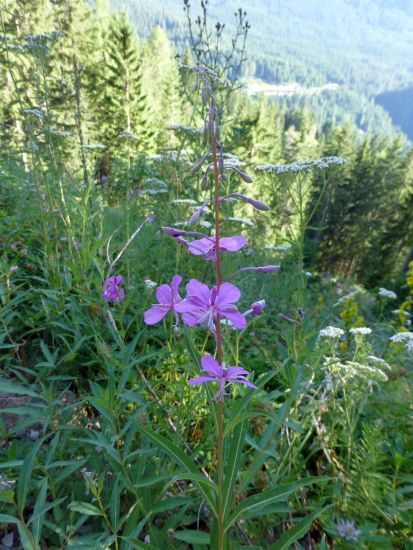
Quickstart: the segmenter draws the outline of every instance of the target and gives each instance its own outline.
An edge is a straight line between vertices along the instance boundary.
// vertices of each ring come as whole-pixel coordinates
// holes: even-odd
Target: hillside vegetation
[[[306,105],[270,102],[265,95],[249,96],[239,82],[245,66],[244,37],[249,29],[241,9],[234,31],[190,18],[193,39],[179,51],[161,26],[138,35],[127,14],[107,10],[103,2],[93,6],[83,0],[6,0],[1,11],[0,52],[0,548],[20,550],[378,550],[412,550],[413,424],[411,398],[413,387],[413,149],[402,135],[362,132],[355,122],[326,116],[321,124]]]

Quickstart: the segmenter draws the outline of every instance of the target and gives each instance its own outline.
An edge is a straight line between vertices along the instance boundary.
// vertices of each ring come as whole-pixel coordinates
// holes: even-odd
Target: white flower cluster
[[[394,343],[399,343],[404,344],[407,351],[412,352],[413,352],[413,332],[405,331],[403,332],[399,332],[394,335],[389,339]]]
[[[186,134],[192,137],[199,137],[203,129],[195,128],[179,124],[171,124],[167,129],[174,132]]]
[[[293,163],[286,165],[279,165],[267,164],[256,167],[255,170],[259,171],[263,171],[271,173],[280,174],[290,172],[294,173],[314,169],[324,169],[328,168],[332,164],[341,165],[346,162],[343,158],[339,157],[330,156],[328,157],[322,157],[321,159],[313,160],[309,160],[297,161]]]
[[[331,377],[331,382],[328,390],[331,391],[333,387],[338,387],[344,384],[351,384],[356,391],[365,391],[366,383],[369,390],[372,391],[373,386],[377,386],[379,382],[384,382],[388,380],[387,374],[383,372],[383,368],[390,370],[391,367],[385,362],[379,358],[371,356],[368,359],[370,364],[364,364],[354,361],[349,361],[341,362],[339,358],[335,357],[324,357],[324,368],[326,375]]]
[[[171,202],[174,204],[186,204],[197,205],[198,203],[193,199],[175,199]]]
[[[367,327],[355,327],[357,328],[352,328],[348,331],[352,334],[355,335],[359,334],[364,335],[368,335],[372,333],[372,329]]]
[[[87,150],[101,150],[106,149],[106,146],[102,144],[92,144],[88,145],[81,145],[81,148]]]
[[[397,299],[397,295],[395,292],[382,287],[380,289],[379,287],[378,295],[382,297],[385,297],[391,299]]]
[[[140,137],[134,134],[128,130],[125,130],[118,134],[118,138],[123,138],[130,139],[134,141],[140,141],[141,139]]]
[[[163,189],[157,188],[159,189],[147,189],[143,190],[138,194],[145,195],[143,194],[151,195],[155,195],[164,193],[168,193],[168,191],[167,189]]]
[[[153,281],[152,280],[147,278],[148,279],[144,279],[144,282],[147,288],[150,289],[151,289],[157,286],[157,283]]]
[[[24,40],[30,44],[43,44],[49,41],[54,41],[63,36],[65,34],[61,31],[57,30],[50,31],[52,32],[42,34],[28,35],[24,37]]]
[[[367,357],[367,360],[371,363],[375,364],[377,366],[384,368],[388,369],[386,370],[391,370],[391,367],[384,359],[371,355]]]
[[[288,243],[284,243],[286,244],[281,244],[270,248],[274,249],[272,250],[281,251],[287,251],[291,249],[292,245]]]
[[[43,113],[38,109],[24,109],[21,111],[25,114],[36,116],[36,117],[41,118],[43,117]]]
[[[337,327],[331,326],[329,326],[319,331],[319,337],[332,338],[340,338],[343,334],[344,336],[344,331],[341,329]]]

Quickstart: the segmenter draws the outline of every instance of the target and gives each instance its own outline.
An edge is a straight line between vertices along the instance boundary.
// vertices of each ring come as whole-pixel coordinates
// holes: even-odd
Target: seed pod
[[[220,141],[221,131],[220,132],[220,128],[217,124],[215,127],[215,136],[218,141]]]

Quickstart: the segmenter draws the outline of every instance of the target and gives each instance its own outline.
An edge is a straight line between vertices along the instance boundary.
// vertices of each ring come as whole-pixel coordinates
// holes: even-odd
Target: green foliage
[[[187,385],[187,379],[199,370],[199,350],[210,351],[200,332],[173,330],[167,322],[147,331],[142,314],[155,299],[153,287],[180,271],[188,280],[203,268],[209,278],[210,266],[188,255],[159,229],[188,219],[196,202],[210,196],[190,167],[199,152],[197,104],[184,98],[193,91],[178,72],[173,47],[158,28],[147,42],[139,42],[126,18],[108,14],[100,4],[95,12],[82,2],[10,2],[2,12],[1,77],[0,226],[0,534],[24,549],[57,548],[201,548],[214,545],[217,484],[213,476],[216,463],[216,405],[211,403],[212,392]],[[340,518],[354,519],[360,531],[359,548],[410,548],[413,534],[411,511],[413,448],[410,411],[412,383],[411,354],[402,346],[388,343],[393,330],[410,330],[412,270],[393,280],[401,305],[397,317],[368,290],[334,305],[353,286],[344,276],[350,275],[373,287],[399,274],[411,248],[411,153],[400,140],[356,135],[352,127],[328,126],[320,133],[309,110],[279,107],[236,91],[229,97],[222,134],[229,151],[244,157],[254,175],[253,186],[228,178],[225,191],[245,191],[274,207],[259,220],[250,208],[226,201],[223,206],[225,235],[240,231],[249,238],[249,249],[224,260],[228,274],[243,265],[283,264],[278,274],[236,274],[245,310],[258,294],[268,302],[264,315],[252,318],[241,338],[228,338],[224,353],[234,365],[242,355],[259,389],[244,395],[234,389],[226,411],[224,500],[228,548],[288,548],[292,544],[349,547],[336,528]],[[300,157],[342,155],[348,162],[330,169],[283,176],[252,171],[257,164],[290,162]],[[99,296],[110,266],[125,277],[126,301],[108,306]],[[331,323],[345,327],[341,342],[321,342],[317,333]],[[51,25],[64,29],[64,36],[35,37],[29,49],[25,35],[50,32]],[[363,323],[374,329],[370,337],[349,332]],[[117,138],[127,128],[141,140]],[[166,130],[181,119],[186,126]]]

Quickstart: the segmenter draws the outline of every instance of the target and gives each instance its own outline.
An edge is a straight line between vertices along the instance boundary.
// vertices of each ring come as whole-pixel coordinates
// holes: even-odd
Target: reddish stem
[[[209,114],[209,129],[213,128],[211,140],[214,180],[214,201],[215,227],[215,255],[216,285],[218,291],[222,282],[220,248],[219,238],[220,240],[220,202],[219,189],[220,177],[217,154],[217,142],[215,133],[216,113],[213,102],[211,102]],[[217,449],[218,489],[218,504],[217,508],[218,534],[218,550],[223,550],[224,539],[223,516],[222,502],[223,498],[223,404],[221,400],[218,403],[218,426]],[[216,343],[217,361],[221,366],[223,361],[222,346],[222,337],[220,321],[220,317],[218,313],[216,320]]]

